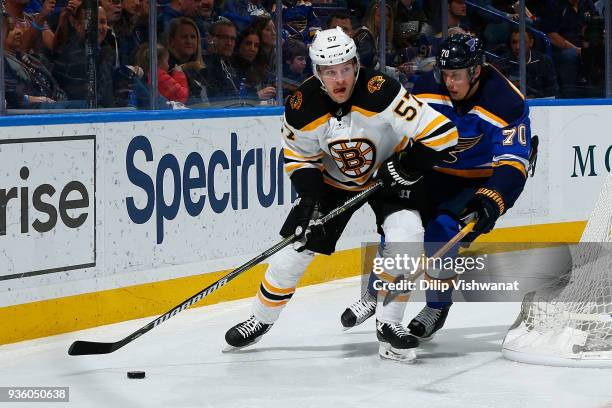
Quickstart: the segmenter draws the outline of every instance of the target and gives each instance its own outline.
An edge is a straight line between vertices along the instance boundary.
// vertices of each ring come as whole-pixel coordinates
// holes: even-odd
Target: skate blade
[[[230,353],[238,351],[244,349],[253,345],[260,341],[263,336],[263,335],[259,337],[254,341],[250,343],[240,347],[232,346],[228,344],[222,349],[222,353]]]
[[[413,363],[417,356],[414,348],[410,349],[397,349],[392,347],[387,343],[381,343],[379,346],[379,355],[381,359],[396,361],[403,363]]]

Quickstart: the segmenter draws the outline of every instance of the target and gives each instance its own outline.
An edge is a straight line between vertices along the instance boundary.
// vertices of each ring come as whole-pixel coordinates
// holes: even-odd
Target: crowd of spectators
[[[380,69],[398,78],[409,90],[419,75],[433,67],[438,46],[443,39],[442,12],[447,13],[448,32],[470,32],[481,36],[486,43],[488,60],[518,85],[519,77],[519,40],[517,0],[448,0],[446,11],[439,0],[387,0],[385,10],[384,54],[381,50],[381,2],[362,0],[321,0],[313,2],[283,0],[281,28],[275,27],[276,2],[271,0],[160,0],[157,5],[157,86],[160,108],[194,107],[274,104],[280,91],[286,96],[312,73],[307,49],[317,30],[339,26],[356,40],[362,65],[371,68]],[[149,33],[149,2],[145,0],[4,0],[3,20],[4,38],[4,79],[6,106],[10,109],[146,108],[150,106],[151,83]],[[526,72],[528,98],[562,98],[603,96],[604,58],[603,1],[583,0],[527,0]],[[276,50],[277,35],[282,36],[282,50]],[[278,54],[283,65],[277,68]],[[282,79],[277,82],[277,72],[282,73]]]

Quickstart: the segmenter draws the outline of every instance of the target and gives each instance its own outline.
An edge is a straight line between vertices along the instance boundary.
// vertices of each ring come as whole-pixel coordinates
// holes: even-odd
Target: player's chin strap
[[[460,222],[462,226],[461,230],[443,246],[430,257],[430,258],[434,259],[443,257],[446,253],[458,244],[466,235],[472,231],[477,221],[477,213],[473,212],[460,219]],[[407,277],[399,274],[394,281],[395,287],[402,287],[398,286],[403,279],[407,282],[413,282],[426,272],[426,270],[422,268]],[[396,290],[388,292],[383,301],[383,306],[387,305],[397,297],[403,294],[410,294],[410,289],[406,290]],[[409,287],[407,284],[403,287]]]

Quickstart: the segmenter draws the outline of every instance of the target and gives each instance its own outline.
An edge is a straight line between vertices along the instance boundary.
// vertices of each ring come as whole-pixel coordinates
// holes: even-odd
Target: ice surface
[[[186,311],[112,354],[74,357],[66,353],[73,340],[116,341],[148,322],[149,318],[0,347],[0,386],[70,386],[70,403],[0,403],[1,407],[105,407],[120,408],[143,407],[284,407],[352,407],[441,407],[522,407],[612,407],[612,370],[541,367],[507,361],[501,356],[500,347],[504,334],[518,313],[519,303],[458,303],[453,306],[445,327],[431,343],[425,344],[418,350],[418,361],[412,365],[379,360],[373,319],[350,331],[342,332],[339,320],[340,312],[359,295],[360,283],[357,277],[299,289],[275,326],[253,349],[230,354],[221,354],[225,330],[249,316],[250,300],[235,301]],[[126,379],[126,371],[145,370],[147,378],[143,380]],[[419,311],[422,303],[408,303],[406,322]]]

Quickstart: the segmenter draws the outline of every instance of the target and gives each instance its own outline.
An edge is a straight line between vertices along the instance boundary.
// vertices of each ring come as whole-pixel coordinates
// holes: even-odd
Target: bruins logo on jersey
[[[367,88],[370,93],[374,93],[378,91],[380,91],[385,80],[383,76],[378,75],[373,77],[368,81]]]
[[[449,154],[453,158],[448,160],[443,161],[450,164],[454,163],[458,161],[457,154],[470,149],[477,145],[482,138],[484,134],[480,134],[479,136],[471,138],[464,138],[460,137],[457,144]]]
[[[290,98],[290,105],[293,110],[299,110],[302,105],[303,98],[302,93],[301,91],[296,91]]]
[[[375,163],[376,155],[375,147],[370,140],[358,138],[350,141],[339,141],[328,144],[331,156],[335,161],[342,173],[349,178],[358,178],[369,172]]]

